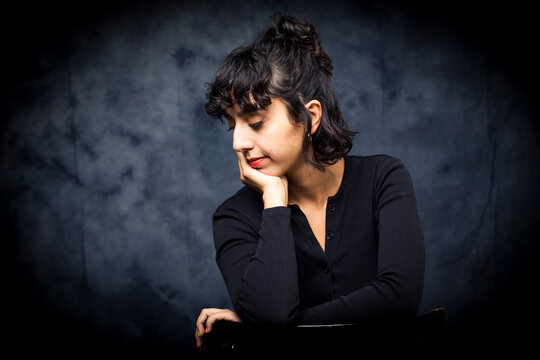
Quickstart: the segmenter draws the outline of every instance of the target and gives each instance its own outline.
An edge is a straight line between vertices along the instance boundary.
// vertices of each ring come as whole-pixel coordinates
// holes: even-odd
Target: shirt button
[[[332,212],[336,211],[335,210],[335,207],[333,203],[330,203],[328,206],[328,210]]]
[[[330,241],[334,238],[334,234],[332,233],[330,233],[326,235],[326,240]]]
[[[325,273],[329,273],[330,272],[330,268],[327,266],[326,265],[323,269],[324,274]]]

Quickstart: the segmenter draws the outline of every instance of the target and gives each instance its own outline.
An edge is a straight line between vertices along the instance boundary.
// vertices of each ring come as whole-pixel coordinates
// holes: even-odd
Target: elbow
[[[397,315],[405,317],[413,317],[417,315],[420,307],[422,296],[422,288],[421,283],[414,283],[400,286],[396,286],[394,291],[393,302],[393,307],[396,314]]]
[[[387,297],[379,303],[379,305],[376,312],[370,315],[375,319],[381,319],[394,320],[410,318],[414,317],[418,314],[419,306],[419,302],[407,296],[403,296],[396,294]]]
[[[419,310],[420,304],[420,300],[415,297],[406,297],[398,300],[398,304],[396,304],[396,311],[399,316],[404,317],[413,317],[417,315]]]
[[[263,325],[276,326],[293,326],[298,323],[300,315],[300,306],[298,301],[285,303],[280,301],[269,301],[269,303],[258,301],[252,301],[248,302],[238,299],[235,304],[235,309],[240,316],[245,321]]]
[[[386,315],[393,317],[413,317],[417,315],[421,304],[423,290],[422,281],[406,284],[396,281],[382,281],[382,283],[386,283],[386,290],[381,292],[386,293]]]
[[[421,302],[422,296],[422,286],[410,286],[408,287],[404,286],[394,293],[393,302],[393,307],[396,313],[400,315],[405,317],[409,317],[416,316],[419,310]]]

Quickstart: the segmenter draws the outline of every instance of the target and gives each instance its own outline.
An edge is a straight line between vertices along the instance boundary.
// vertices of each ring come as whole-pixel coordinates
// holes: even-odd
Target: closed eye
[[[249,124],[250,127],[254,129],[257,129],[261,127],[263,123],[263,121],[259,121],[259,122]]]

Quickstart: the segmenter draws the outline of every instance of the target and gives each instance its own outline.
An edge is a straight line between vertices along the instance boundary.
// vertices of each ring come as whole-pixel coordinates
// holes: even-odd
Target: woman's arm
[[[299,306],[298,282],[296,256],[293,237],[290,222],[291,210],[286,207],[276,207],[263,210],[260,232],[256,230],[254,226],[244,217],[232,209],[218,209],[214,215],[214,238],[216,246],[216,257],[217,263],[223,275],[234,309],[243,320],[263,323],[278,324],[293,323],[297,321]]]
[[[296,266],[296,258],[290,225],[290,209],[283,207],[275,207],[263,211],[261,228],[258,232],[251,222],[239,213],[234,205],[230,207],[223,205],[214,212],[214,237],[216,248],[216,259],[223,276],[236,312],[226,309],[206,308],[201,311],[196,324],[196,347],[203,347],[204,335],[212,330],[213,324],[217,321],[248,321],[273,324],[285,324],[297,322],[299,305]]]
[[[213,222],[216,251],[216,260],[225,280],[233,306],[243,320],[264,323],[282,324],[295,322],[298,316],[299,298],[296,257],[294,240],[290,224],[291,220],[291,212],[287,206],[287,180],[285,176],[278,177],[266,175],[250,167],[243,154],[237,153],[241,181],[261,193],[264,206],[261,223],[259,230],[244,216],[233,208],[221,207],[214,213]]]
[[[424,241],[412,181],[407,170],[401,161],[391,157],[375,180],[375,209],[376,229],[378,236],[378,270],[377,279],[370,285],[328,302],[302,311],[299,322],[303,324],[320,324],[360,322],[372,319],[395,316],[416,315],[420,304],[423,289],[425,256],[424,251]]]

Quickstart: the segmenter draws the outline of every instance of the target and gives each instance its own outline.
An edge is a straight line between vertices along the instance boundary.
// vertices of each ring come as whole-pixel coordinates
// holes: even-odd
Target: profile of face
[[[271,103],[267,108],[244,114],[237,104],[227,109],[225,116],[233,133],[233,149],[244,156],[250,166],[267,175],[280,176],[288,173],[293,169],[297,169],[305,164],[302,152],[302,147],[304,136],[304,124],[294,124],[289,118],[285,103],[278,98],[272,98]]]

